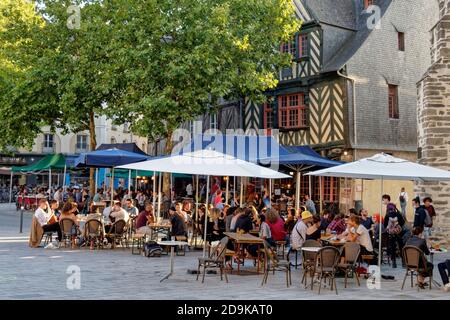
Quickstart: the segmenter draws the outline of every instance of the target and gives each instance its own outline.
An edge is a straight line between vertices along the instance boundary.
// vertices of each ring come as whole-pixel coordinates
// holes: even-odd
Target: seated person
[[[320,240],[321,236],[321,227],[320,229],[321,223],[321,219],[317,216],[313,216],[313,220],[310,226],[308,226],[308,227],[306,235],[306,240]]]
[[[126,201],[126,210],[131,218],[134,218],[138,216],[139,212],[137,208],[134,204],[134,200],[130,198],[129,197]]]
[[[291,246],[293,250],[300,250],[306,240],[306,238],[308,226],[313,220],[313,215],[308,211],[304,211],[301,216],[301,219],[298,220],[294,228],[293,229],[291,236]]]
[[[271,230],[269,226],[266,222],[266,216],[264,215],[257,215],[256,218],[256,223],[259,227],[259,237],[264,240],[270,245],[268,246],[274,247],[277,245],[276,244],[272,237]],[[258,250],[259,246],[257,245],[250,245],[246,248],[251,257],[257,257],[258,255]]]
[[[136,223],[136,233],[141,234],[149,235],[150,236],[152,235],[152,231],[150,227],[147,225],[154,224],[155,220],[153,212],[153,206],[150,202],[145,205],[145,210],[140,213],[137,218]]]
[[[441,276],[442,281],[444,286],[444,290],[449,291],[450,291],[449,277],[450,273],[450,261],[448,258],[447,260],[443,262],[438,264],[438,269]]]
[[[114,223],[120,220],[124,220],[126,224],[129,220],[129,215],[127,211],[122,208],[120,201],[114,201],[114,206],[109,216],[110,221]],[[112,225],[108,225],[104,227],[107,234],[111,229]]]
[[[171,230],[171,234],[172,240],[176,240],[178,236],[179,237],[187,237],[187,233],[186,226],[184,219],[184,217],[177,212],[175,207],[171,207],[169,211],[170,216]]]
[[[267,210],[266,216],[267,220],[267,224],[265,221],[265,224],[269,225],[271,231],[272,237],[274,241],[286,241],[287,239],[287,235],[284,227],[285,225],[284,221],[276,210],[271,208]],[[254,215],[257,216],[258,214]]]
[[[361,223],[366,229],[370,231],[371,230],[374,223],[371,217],[370,218],[367,209],[364,209],[364,208],[360,210]]]
[[[335,218],[329,225],[327,229],[328,232],[334,232],[338,235],[342,234],[347,228],[346,221],[345,223],[345,218],[343,214],[340,214],[335,217]]]
[[[236,227],[235,225],[236,231],[242,230],[245,233],[249,233],[253,228],[253,220],[252,218],[253,214],[253,210],[250,208],[246,208],[243,213],[236,222]]]
[[[61,214],[59,210],[59,204],[58,200],[52,200],[50,203],[50,207],[54,215],[59,219],[60,214]]]
[[[326,231],[331,222],[334,220],[334,217],[331,212],[327,209],[326,209],[322,212],[322,216],[320,229]]]
[[[289,235],[291,234],[294,227],[297,222],[296,221],[296,213],[294,208],[290,208],[289,210],[288,208],[288,212],[286,220],[284,224],[285,232]]]
[[[423,228],[421,227],[414,227],[413,230],[412,235],[406,243],[407,246],[413,246],[418,248],[423,251],[424,255],[429,255],[430,253],[428,246],[425,239],[422,238]],[[424,272],[419,274],[418,279],[418,284],[419,288],[424,289],[425,287],[425,278],[430,276],[430,274]],[[431,262],[427,261],[427,269],[430,271],[434,270],[433,269],[433,265]],[[421,259],[419,261],[419,268],[425,268]]]
[[[348,222],[348,233],[347,238],[346,236],[347,241],[359,243],[361,247],[361,255],[373,255],[374,253],[373,247],[370,236],[369,232],[361,223],[361,218],[356,215],[352,215]]]
[[[62,239],[62,233],[57,218],[51,210],[47,200],[43,198],[39,200],[39,206],[34,215],[36,218],[39,224],[42,228],[44,233],[49,232],[57,232],[58,236],[57,239],[59,243]]]

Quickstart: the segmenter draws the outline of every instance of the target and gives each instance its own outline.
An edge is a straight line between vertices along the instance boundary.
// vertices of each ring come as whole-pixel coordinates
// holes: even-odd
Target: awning
[[[135,143],[123,143],[121,144],[103,144],[99,146],[96,150],[102,150],[117,149],[130,152],[139,154],[143,155],[147,155],[144,151],[139,148]]]
[[[62,154],[50,154],[45,157],[39,161],[31,165],[22,167],[13,167],[12,170],[15,173],[33,173],[51,170],[64,170],[66,166],[66,157]]]
[[[110,168],[122,165],[144,161],[149,159],[150,157],[140,154],[121,150],[117,149],[110,149],[106,150],[99,150],[81,154],[75,161],[75,166],[81,168],[79,167],[102,168]]]

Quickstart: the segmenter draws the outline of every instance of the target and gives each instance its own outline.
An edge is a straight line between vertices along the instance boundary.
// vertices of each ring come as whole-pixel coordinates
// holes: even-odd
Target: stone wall
[[[450,17],[450,0],[440,0],[441,19],[432,31],[431,51],[433,64],[418,85],[418,131],[419,163],[443,169],[450,170],[450,52]],[[450,183],[438,182],[434,183],[417,183],[415,191],[422,197],[429,196],[433,198],[437,214],[434,226],[433,238],[442,243],[450,244]]]

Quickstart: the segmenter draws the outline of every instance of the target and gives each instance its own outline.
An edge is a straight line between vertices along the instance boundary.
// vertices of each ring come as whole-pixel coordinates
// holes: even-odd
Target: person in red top
[[[266,219],[271,231],[273,241],[286,241],[287,237],[287,234],[284,227],[284,220],[281,218],[276,210],[272,208],[271,208],[267,210],[266,215],[267,219]]]
[[[153,234],[151,228],[147,225],[155,223],[155,221],[153,211],[153,206],[151,203],[147,203],[145,207],[145,210],[140,213],[137,218],[136,223],[136,229],[138,234],[144,234],[149,235]]]

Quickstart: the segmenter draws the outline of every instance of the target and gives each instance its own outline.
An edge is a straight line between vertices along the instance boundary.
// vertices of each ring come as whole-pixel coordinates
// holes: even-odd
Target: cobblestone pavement
[[[382,273],[396,276],[396,281],[381,281],[381,289],[367,289],[366,280],[362,280],[362,287],[357,287],[354,280],[350,280],[348,288],[344,289],[343,279],[337,279],[339,296],[325,288],[319,296],[317,290],[304,289],[300,283],[301,275],[300,270],[293,270],[293,286],[287,289],[285,285],[284,273],[279,272],[274,276],[270,274],[268,284],[261,288],[261,276],[253,275],[231,275],[229,284],[220,281],[219,275],[207,275],[205,284],[196,281],[196,276],[187,273],[187,269],[196,269],[197,257],[201,255],[201,251],[191,251],[184,257],[175,257],[175,275],[161,284],[160,279],[167,273],[169,266],[169,257],[151,258],[132,255],[130,250],[123,249],[94,251],[57,249],[59,250],[30,249],[27,242],[31,217],[30,213],[25,214],[24,234],[19,234],[19,213],[4,205],[0,209],[0,299],[120,299],[124,300],[145,299],[155,300],[168,299],[206,299],[210,300],[249,299],[275,300],[296,299],[370,299],[450,299],[450,294],[435,288],[418,292],[416,288],[411,288],[408,281],[405,290],[401,292],[401,283],[404,273],[403,269],[390,269],[386,266]],[[70,290],[71,269],[75,266],[81,273],[79,290]],[[443,254],[435,257],[435,263],[449,257]],[[436,280],[440,281],[437,269],[435,269]]]

